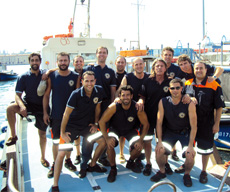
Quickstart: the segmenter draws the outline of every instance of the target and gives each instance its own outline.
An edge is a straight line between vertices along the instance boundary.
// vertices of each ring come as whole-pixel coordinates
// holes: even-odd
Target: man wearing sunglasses
[[[157,121],[156,129],[158,138],[158,142],[155,150],[156,156],[156,160],[160,170],[152,177],[150,181],[157,182],[166,177],[165,166],[167,157],[170,153],[173,147],[177,141],[180,141],[183,151],[183,157],[186,158],[185,163],[185,173],[183,178],[185,186],[190,187],[192,186],[192,181],[190,176],[190,172],[194,164],[195,152],[193,148],[193,142],[194,142],[197,130],[197,121],[196,108],[194,103],[184,104],[182,101],[182,96],[183,82],[179,79],[172,79],[169,84],[169,90],[172,96],[165,97],[160,100],[158,108]],[[164,119],[164,125],[162,124]]]

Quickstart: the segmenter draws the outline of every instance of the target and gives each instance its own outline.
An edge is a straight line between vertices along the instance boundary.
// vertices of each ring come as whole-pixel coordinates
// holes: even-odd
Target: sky
[[[97,34],[101,33],[103,38],[114,39],[117,50],[121,47],[126,50],[130,45],[130,41],[138,41],[137,8],[137,1],[141,4],[139,8],[139,20],[140,42],[141,49],[145,49],[147,45],[151,49],[160,49],[161,45],[175,48],[180,40],[183,47],[187,47],[189,42],[189,48],[198,48],[199,42],[202,42],[203,37],[202,4],[202,0],[91,0],[90,21],[91,37],[96,37]],[[17,52],[25,50],[30,51],[41,51],[42,47],[43,37],[58,34],[67,34],[70,20],[73,16],[74,10],[75,0],[0,0],[0,23],[1,27],[0,36],[0,53],[4,50],[9,53]],[[220,43],[223,35],[230,41],[230,33],[229,14],[230,0],[205,0],[205,15],[207,36],[215,43]],[[80,0],[77,1],[74,30],[75,37],[79,36],[80,32],[84,32],[85,25],[87,21],[87,6],[81,5]],[[131,46],[137,46],[134,42]]]

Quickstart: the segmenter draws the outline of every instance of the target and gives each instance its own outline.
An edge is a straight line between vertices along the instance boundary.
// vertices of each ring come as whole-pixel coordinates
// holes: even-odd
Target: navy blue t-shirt
[[[167,70],[168,76],[172,78],[173,78],[177,77],[180,70],[179,66],[173,63],[171,63],[171,65]]]
[[[71,73],[67,76],[62,76],[57,72],[59,71],[54,71],[54,72],[50,74],[51,85],[52,95],[52,110],[51,115],[53,119],[62,119],[64,111],[65,111],[66,104],[73,90],[74,91],[76,88],[77,81],[78,77],[78,74],[72,71],[69,72]]]
[[[130,85],[133,89],[133,100],[137,102],[139,98],[139,96],[141,89],[143,83],[145,79],[146,79],[150,76],[148,75],[150,74],[144,73],[144,77],[141,79],[137,78],[134,74],[135,73],[129,73],[125,75],[127,81],[127,85]]]
[[[150,127],[155,128],[156,126],[157,115],[158,109],[158,104],[161,98],[171,95],[170,94],[168,87],[169,89],[169,83],[171,79],[166,79],[160,84],[154,79],[156,78],[147,78],[143,83],[142,88],[140,94],[142,96],[145,98],[145,111],[147,115],[149,123],[150,123]]]
[[[117,73],[116,71],[115,77],[116,75],[116,80],[117,90],[119,88],[122,80],[125,74],[127,74],[125,70],[124,73]]]
[[[107,65],[102,69],[100,65],[95,65],[97,66],[88,66],[86,69],[86,71],[93,71],[95,73],[96,81],[96,85],[99,85],[103,87],[104,91],[103,100],[110,100],[111,98],[111,91],[110,87],[116,87],[116,81],[115,74],[114,70],[108,67]]]
[[[95,85],[92,93],[90,99],[86,94],[84,88],[85,87],[78,88],[77,90],[73,91],[67,103],[67,107],[73,108],[73,112],[71,113],[67,127],[70,126],[72,127],[73,125],[79,127],[83,128],[87,127],[90,123],[94,123],[95,115],[95,109],[97,105],[97,104],[102,102],[103,94],[103,89],[101,86]]]
[[[138,110],[137,112],[136,106],[135,108],[136,102],[134,101],[130,101],[132,102],[130,108],[127,110],[125,110],[122,106],[122,104],[117,103],[116,106],[116,111],[114,115],[112,117],[110,121],[110,126],[114,129],[118,131],[121,135],[125,135],[126,134],[131,130],[138,128],[138,124],[139,120],[137,114]]]
[[[164,126],[167,129],[174,131],[180,131],[186,128],[189,129],[190,129],[190,123],[189,119],[188,108],[189,104],[183,104],[181,101],[176,105],[173,104],[171,96],[167,96],[169,97],[162,98],[162,102],[164,110]]]
[[[37,76],[29,70],[20,76],[18,77],[15,89],[16,93],[21,93],[25,92],[25,96],[23,98],[27,103],[31,103],[39,105],[42,105],[42,102],[43,96],[38,96],[37,93],[37,89],[41,80],[42,76],[46,71],[47,70],[40,70]]]

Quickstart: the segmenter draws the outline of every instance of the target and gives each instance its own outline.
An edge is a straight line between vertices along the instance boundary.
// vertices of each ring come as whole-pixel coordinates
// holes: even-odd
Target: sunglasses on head
[[[171,90],[176,90],[174,89],[178,90],[182,87],[178,86],[176,87],[170,87]]]

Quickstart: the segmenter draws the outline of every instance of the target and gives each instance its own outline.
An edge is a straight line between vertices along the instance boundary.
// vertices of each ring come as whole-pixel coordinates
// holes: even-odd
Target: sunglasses
[[[176,90],[174,89],[178,90],[182,87],[178,86],[176,87],[170,87],[171,90]]]

